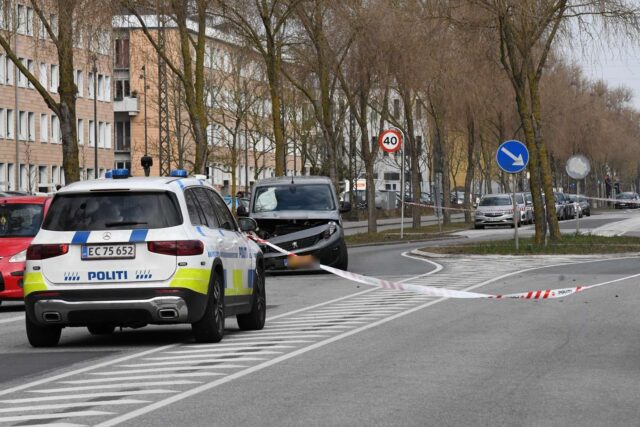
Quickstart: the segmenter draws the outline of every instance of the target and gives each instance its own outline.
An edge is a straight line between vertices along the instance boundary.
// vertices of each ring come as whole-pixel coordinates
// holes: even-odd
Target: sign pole
[[[401,220],[400,235],[400,239],[403,240],[404,228],[404,197],[405,175],[405,153],[404,144],[402,144],[401,151]]]
[[[517,253],[519,250],[518,221],[520,217],[520,212],[518,209],[516,201],[516,172],[512,174],[512,181],[513,189],[512,187],[513,207],[513,211],[514,231],[515,249]]]
[[[580,192],[580,179],[576,180],[576,200],[577,204],[576,215],[576,235],[579,235],[580,231],[580,212],[578,211],[580,208],[580,202],[579,198]]]

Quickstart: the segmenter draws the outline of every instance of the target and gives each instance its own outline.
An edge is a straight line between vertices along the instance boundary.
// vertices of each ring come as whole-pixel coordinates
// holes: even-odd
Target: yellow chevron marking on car
[[[176,272],[169,286],[189,289],[202,294],[207,294],[208,292],[211,271],[209,269],[187,268],[179,268]]]
[[[34,292],[42,291],[46,291],[47,289],[42,273],[38,272],[29,272],[25,274],[23,284],[24,282],[24,297]]]

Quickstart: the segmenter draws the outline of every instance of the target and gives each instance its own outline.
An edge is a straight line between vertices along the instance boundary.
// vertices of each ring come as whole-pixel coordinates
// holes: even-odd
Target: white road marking
[[[179,381],[169,381],[147,382],[112,384],[102,384],[87,386],[70,387],[33,390],[27,391],[30,393],[56,393],[80,391],[92,390],[99,389],[99,390],[106,389],[132,388],[143,387],[151,387],[167,385],[179,385],[200,384],[200,381],[181,380]]]
[[[211,348],[205,349],[182,350],[163,352],[163,354],[192,354],[214,352],[238,352],[236,353],[250,352],[246,350],[253,350],[260,349],[263,347],[249,346],[239,346],[235,347],[229,347],[222,349]],[[281,345],[275,345],[264,348],[269,350],[274,349],[282,349],[295,348],[295,346]]]
[[[359,333],[411,314],[449,299],[447,298],[439,298],[426,302],[411,309],[403,311],[387,317],[315,343],[246,369],[232,374],[226,377],[203,384],[197,387],[153,403],[149,405],[98,424],[97,427],[104,427],[113,426],[167,406],[234,380],[240,378],[314,350]],[[547,268],[549,266],[539,266],[502,275],[465,288],[464,290],[470,291],[490,284],[514,275],[533,270]],[[427,276],[428,274],[419,276],[420,277]],[[407,281],[416,279],[407,279]],[[442,268],[437,269],[439,272]]]
[[[29,425],[23,424],[20,426],[24,427],[85,427],[87,426],[82,424],[62,423],[48,423],[44,424],[27,424]]]
[[[87,399],[103,397],[116,397],[136,395],[157,394],[163,394],[176,393],[176,390],[160,389],[153,389],[149,390],[130,391],[120,392],[114,392],[94,393],[78,394],[62,395],[39,397],[14,399],[0,400],[0,403],[14,404],[39,402],[61,400],[83,399]]]
[[[193,366],[193,361],[180,361],[168,362],[164,361],[162,362],[148,363],[125,365],[118,365],[118,367],[131,368],[138,368],[158,366],[180,365],[185,366]],[[244,365],[229,365],[225,364],[223,365],[216,365],[221,369],[226,369],[235,367],[242,368],[247,367]],[[192,363],[189,365],[184,365],[187,363]],[[203,361],[198,363],[204,363]],[[214,363],[219,363],[218,361]]]
[[[43,414],[25,415],[6,417],[0,417],[0,422],[17,422],[33,420],[57,419],[61,418],[62,413],[54,413],[52,414]],[[86,417],[104,415],[112,415],[112,412],[96,411],[80,411],[76,412],[66,412],[63,414],[65,418],[78,417]]]
[[[253,361],[266,360],[263,358],[248,356],[237,356],[233,353],[209,354],[203,354],[175,356],[160,357],[148,358],[144,360],[157,361],[197,360],[202,359],[201,361],[205,361],[236,362]],[[282,352],[256,352],[251,355],[269,355],[282,354]]]
[[[351,298],[371,292],[377,290],[377,288],[366,289],[366,290],[355,293],[324,302],[310,306],[302,308],[278,315],[266,318],[267,322],[280,318],[302,312],[314,309],[315,308],[320,307],[340,301]]]
[[[9,394],[13,394],[17,391],[66,378],[75,375],[108,366],[128,360],[150,354],[162,351],[176,346],[176,344],[171,344],[140,352],[114,359],[101,363],[93,364],[83,368],[52,376],[10,388],[0,391],[0,396]]]
[[[283,339],[282,343],[289,343],[284,339],[291,338],[322,338],[326,335],[318,334],[304,334],[292,336],[283,334],[278,334],[276,335],[271,335],[270,338],[279,338]],[[259,340],[261,336],[257,335],[255,336],[232,336],[224,339],[227,341],[234,342]]]
[[[182,371],[192,371],[217,369],[232,369],[245,368],[245,365],[209,365],[193,364],[189,366],[166,366],[155,368],[136,369],[115,371],[92,373],[92,375],[108,376],[111,375],[125,375],[147,373]]]
[[[325,320],[320,319],[314,320],[315,319],[302,320],[287,322],[273,322],[280,325],[287,326],[299,326],[319,324],[345,325],[354,324],[361,324],[366,322],[359,321],[353,320],[347,320],[335,319],[335,316],[333,319],[329,319]]]
[[[179,348],[196,348],[200,349],[209,348],[232,347],[236,347],[240,344],[236,343],[224,343],[213,344],[191,345],[184,345]],[[285,342],[278,340],[266,340],[262,341],[259,341],[246,344],[246,348],[251,346],[256,347],[265,346],[265,348],[271,348],[271,344],[280,344]],[[309,340],[287,340],[285,344],[302,344],[314,342]]]
[[[80,402],[52,404],[4,408],[0,408],[0,413],[37,411],[46,410],[53,410],[69,408],[73,408],[93,406],[122,405],[147,403],[151,403],[147,400],[125,399],[119,400],[110,400],[102,401]],[[63,415],[59,418],[64,418]],[[59,414],[64,415],[64,413]]]
[[[151,375],[145,375],[121,377],[108,378],[90,379],[77,380],[61,381],[62,384],[92,384],[106,382],[122,381],[146,379],[155,379],[178,378],[193,377],[216,376],[221,376],[224,374],[216,373],[199,372],[201,373],[179,373]]]

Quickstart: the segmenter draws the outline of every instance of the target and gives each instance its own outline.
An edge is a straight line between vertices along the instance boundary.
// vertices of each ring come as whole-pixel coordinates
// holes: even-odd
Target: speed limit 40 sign
[[[390,153],[396,152],[401,148],[402,144],[402,134],[397,130],[393,129],[389,129],[384,131],[379,135],[378,142],[383,151]]]

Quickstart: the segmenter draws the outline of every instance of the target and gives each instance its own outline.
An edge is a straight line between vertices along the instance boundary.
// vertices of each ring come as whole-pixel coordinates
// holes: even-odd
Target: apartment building
[[[0,190],[37,191],[39,186],[65,184],[65,179],[62,164],[62,154],[60,124],[58,117],[47,107],[40,95],[0,48]],[[114,120],[112,96],[112,64],[108,31],[101,37],[92,37],[77,31],[74,45],[75,79],[78,90],[76,103],[81,179],[93,178],[97,166],[100,176],[114,165],[113,144]],[[14,50],[23,63],[55,99],[59,84],[59,69],[56,50],[39,19],[28,3],[12,3],[16,13],[1,14],[0,29],[6,37],[10,37]],[[55,32],[57,27],[56,14],[50,14],[50,21]],[[93,161],[96,143],[98,148],[98,165]],[[97,73],[92,73],[94,53],[96,58]],[[94,97],[97,104],[97,121],[94,115]],[[97,142],[95,136],[96,127],[98,131]],[[97,94],[93,89],[97,82]]]

